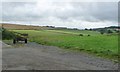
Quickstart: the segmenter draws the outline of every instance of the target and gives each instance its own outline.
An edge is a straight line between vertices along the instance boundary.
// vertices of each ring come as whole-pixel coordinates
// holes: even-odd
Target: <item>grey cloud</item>
[[[38,3],[32,2],[3,2],[2,5],[2,20],[5,21],[37,21],[39,22],[40,20],[42,24],[42,21],[51,22],[49,21],[51,17],[57,21],[57,19],[59,23],[60,21],[64,24],[63,22],[71,22],[72,20],[72,19],[76,21],[80,21],[97,22],[105,22],[103,21],[117,22],[118,10],[117,12],[118,8],[118,3],[116,2],[66,2],[68,3],[60,2],[62,3],[56,2],[52,2],[49,7],[49,5],[48,4],[48,9],[45,9],[46,7],[44,4],[41,10],[41,7],[40,9],[38,8],[37,10],[36,4]]]
[[[103,20],[113,21],[117,21],[118,3],[116,2],[100,2],[96,3],[92,2],[87,2],[89,3],[76,3],[78,4],[74,3],[74,6],[76,6],[76,11],[77,10],[76,13],[74,13],[78,16],[84,16],[85,21],[86,20],[93,21],[95,19],[96,20],[105,21]],[[81,12],[78,10],[77,9],[77,6],[80,6],[78,7],[79,9],[79,7],[83,9],[83,11]]]
[[[36,3],[32,3],[18,2],[11,3],[7,2],[9,3],[3,3],[3,16],[7,16],[5,15],[7,12],[8,16],[12,16],[10,15],[15,14],[17,18],[18,15],[18,18],[22,16],[23,18],[27,17],[31,17],[36,18],[34,19],[41,17],[39,18],[46,16],[46,15],[48,16],[52,16],[50,15],[61,18],[62,19],[66,19],[70,17],[74,17],[74,18],[78,17],[82,19],[84,19],[90,21],[94,21],[94,19],[97,20],[118,20],[116,19],[117,17],[117,3],[110,2],[104,3],[106,2],[102,3],[101,2],[97,3],[92,2],[90,3],[80,3],[74,2],[70,3],[71,5],[71,7],[72,5],[74,9],[72,10],[68,10],[64,12],[59,12],[59,8],[57,11],[55,10],[52,11],[52,10],[44,12],[44,13],[40,15],[38,13],[38,15],[32,12],[32,9],[31,12],[27,12],[27,13],[24,12],[24,9],[27,9],[23,7],[26,7],[24,6],[28,4],[30,7],[30,5],[34,5]],[[22,10],[23,9],[23,11],[20,13],[22,14],[14,13],[17,11],[13,12],[15,9],[20,8],[20,6]],[[3,18],[4,20],[4,17]]]

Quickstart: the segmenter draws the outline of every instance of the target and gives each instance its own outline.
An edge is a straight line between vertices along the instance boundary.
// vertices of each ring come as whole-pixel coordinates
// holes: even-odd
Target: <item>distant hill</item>
[[[105,30],[109,30],[107,29],[114,30],[120,30],[120,26],[110,26],[110,27],[98,28],[92,29],[95,30],[102,30],[100,29]]]
[[[1,28],[3,25],[4,28],[9,29],[14,29],[27,30],[36,30],[47,29],[51,29],[53,28],[42,26],[37,26],[27,25],[23,25],[13,24],[1,23],[0,26]]]
[[[120,26],[110,26],[110,27],[98,28],[96,28],[91,30],[98,31],[104,33],[109,33],[107,32],[115,33],[113,32],[119,33],[120,31]]]

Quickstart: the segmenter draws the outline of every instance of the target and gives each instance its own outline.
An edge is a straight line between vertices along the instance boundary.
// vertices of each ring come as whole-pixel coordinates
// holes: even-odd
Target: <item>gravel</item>
[[[53,46],[47,46],[38,44],[33,42],[29,42],[28,44],[25,44],[21,42],[15,45],[8,46],[7,44],[3,43],[2,50],[2,69],[5,70],[114,70],[118,69],[118,64],[113,62],[110,60],[97,57],[85,53],[77,52],[70,51],[66,50]]]

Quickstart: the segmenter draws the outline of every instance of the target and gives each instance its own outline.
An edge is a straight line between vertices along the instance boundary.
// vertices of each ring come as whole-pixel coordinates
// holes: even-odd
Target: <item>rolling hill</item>
[[[21,30],[35,30],[48,29],[52,29],[50,27],[40,26],[36,26],[28,25],[24,25],[12,24],[4,23],[0,23],[0,27],[2,27],[2,26],[7,29],[12,29],[16,30],[14,29],[18,30],[16,29]]]

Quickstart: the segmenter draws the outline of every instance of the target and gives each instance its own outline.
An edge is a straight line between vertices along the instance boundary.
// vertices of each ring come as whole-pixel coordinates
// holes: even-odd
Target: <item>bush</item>
[[[104,34],[104,32],[99,32],[102,34]]]
[[[83,36],[83,34],[79,34],[79,36]]]
[[[89,33],[88,36],[90,36]]]
[[[89,30],[92,31],[91,27]]]
[[[109,34],[114,32],[113,31],[109,30],[108,31],[107,33]]]
[[[86,27],[85,30],[88,30]]]
[[[101,29],[100,32],[101,34],[105,34],[103,33],[107,32],[103,29]]]
[[[119,33],[120,31],[118,30],[116,30],[116,33]]]
[[[16,35],[14,33],[7,30],[3,28],[2,31],[2,38],[3,40],[8,39],[6,40],[10,39],[14,39],[12,38]]]

